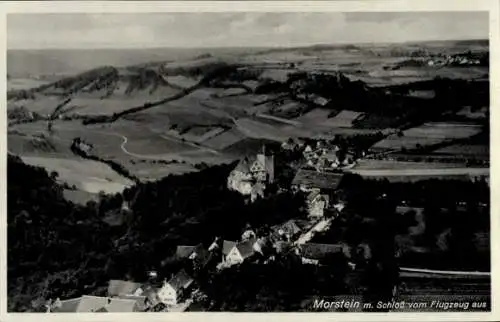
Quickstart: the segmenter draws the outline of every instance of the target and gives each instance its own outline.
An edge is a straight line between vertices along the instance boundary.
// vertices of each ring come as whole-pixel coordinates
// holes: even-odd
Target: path
[[[323,218],[315,224],[314,225],[311,229],[304,233],[300,235],[300,237],[294,242],[294,246],[299,246],[304,244],[310,241],[314,236],[317,232],[321,232],[327,230],[330,226],[334,218]]]
[[[439,275],[449,277],[481,277],[488,278],[491,276],[490,272],[468,271],[453,271],[441,270],[421,269],[404,267],[400,267],[400,273],[416,273],[411,275],[413,277],[438,277]]]

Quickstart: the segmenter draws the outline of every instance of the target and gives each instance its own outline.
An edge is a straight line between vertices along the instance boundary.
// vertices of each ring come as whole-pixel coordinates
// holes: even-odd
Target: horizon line
[[[124,47],[71,47],[67,48],[59,47],[33,48],[26,47],[24,48],[7,48],[7,51],[12,50],[81,50],[129,50],[174,49],[208,49],[206,50],[215,49],[246,49],[244,48],[253,49],[291,49],[306,48],[320,46],[366,45],[400,44],[405,44],[427,42],[437,42],[460,41],[489,41],[489,37],[483,38],[462,38],[444,39],[422,40],[399,41],[373,42],[349,42],[327,43],[302,44],[292,45],[288,45],[250,46],[210,46],[206,47],[168,46],[148,47],[150,46]]]

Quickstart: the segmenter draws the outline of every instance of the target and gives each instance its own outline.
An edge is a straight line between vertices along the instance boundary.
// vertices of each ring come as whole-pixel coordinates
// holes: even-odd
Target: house
[[[263,147],[262,152],[257,154],[255,157],[246,157],[238,163],[238,164],[228,177],[227,185],[229,190],[237,191],[243,195],[250,195],[254,201],[258,197],[263,195],[266,185],[274,182],[274,177],[275,173],[274,168],[274,155],[268,155]]]
[[[141,287],[142,285],[143,284],[128,281],[120,280],[110,280],[108,284],[108,292],[107,292],[109,297],[112,297],[124,295],[137,295],[137,296],[141,295],[143,291]]]
[[[161,302],[166,305],[176,305],[181,298],[185,293],[194,281],[184,270],[181,270],[167,282],[166,280],[162,287],[158,291],[158,297]]]
[[[325,194],[321,194],[319,191],[315,190],[315,191],[310,192],[306,199],[306,203],[307,207],[308,217],[313,218],[320,218],[324,216],[324,212],[329,206],[329,196]]]
[[[275,238],[273,239],[280,240],[284,240],[282,239],[289,241],[295,236],[300,233],[303,229],[302,225],[300,224],[295,220],[289,220],[279,225],[276,225],[271,227],[272,234]]]
[[[325,259],[330,255],[344,252],[345,246],[344,244],[326,244],[310,243],[306,243],[301,245],[299,251],[300,255],[304,264],[319,264],[321,260]]]
[[[227,257],[233,248],[236,246],[237,242],[224,240],[223,242],[222,249],[222,254],[223,256],[222,261],[225,262],[227,258]]]
[[[136,299],[115,298],[85,295],[78,298],[60,301],[55,305],[52,308],[51,312],[58,313],[68,312],[75,313],[107,312],[118,313],[123,312],[140,312],[141,304],[138,305],[138,300]],[[145,297],[140,297],[139,302],[144,301]]]
[[[310,192],[314,190],[327,191],[334,191],[338,189],[340,184],[343,177],[343,173],[319,172],[312,170],[303,169],[299,169],[294,178],[292,182],[292,187],[298,190],[306,192]]]
[[[254,255],[258,246],[255,246],[257,240],[253,238],[251,239],[240,242],[233,246],[233,247],[229,252],[227,256],[225,261],[228,266],[239,264],[248,258]]]
[[[176,251],[176,257],[180,259],[187,259],[191,260],[195,263],[203,267],[210,261],[211,257],[211,253],[204,248],[202,244],[199,244],[195,246],[178,245]]]

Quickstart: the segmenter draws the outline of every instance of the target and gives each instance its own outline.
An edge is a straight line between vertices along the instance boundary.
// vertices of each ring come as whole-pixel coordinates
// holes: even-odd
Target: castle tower
[[[268,182],[273,184],[274,180],[274,155],[266,155],[266,149],[265,145],[263,145],[261,153],[257,154],[257,161],[263,165],[265,170],[267,174]]]

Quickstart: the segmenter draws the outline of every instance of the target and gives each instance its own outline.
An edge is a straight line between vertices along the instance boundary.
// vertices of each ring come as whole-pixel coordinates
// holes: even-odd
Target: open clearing
[[[472,124],[452,123],[427,123],[417,127],[411,128],[403,132],[403,136],[399,136],[395,134],[388,137],[376,143],[372,148],[379,149],[399,150],[400,149],[414,149],[418,147],[417,145],[424,146],[432,145],[438,143],[455,139],[460,139],[470,137],[481,132],[481,126]]]
[[[133,182],[119,175],[110,168],[102,163],[89,160],[73,160],[60,158],[30,157],[22,156],[22,160],[28,164],[45,168],[49,172],[56,171],[59,175],[58,180],[75,186],[80,190],[86,191],[90,193],[98,193],[102,191],[109,193],[121,192],[124,188],[133,184]]]

